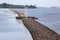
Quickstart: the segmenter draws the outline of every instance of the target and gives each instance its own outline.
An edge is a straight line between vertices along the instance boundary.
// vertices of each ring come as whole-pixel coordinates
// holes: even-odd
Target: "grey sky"
[[[0,0],[0,3],[8,3],[13,4],[26,5],[32,5],[30,4],[42,7],[46,7],[55,6],[60,6],[60,0]]]

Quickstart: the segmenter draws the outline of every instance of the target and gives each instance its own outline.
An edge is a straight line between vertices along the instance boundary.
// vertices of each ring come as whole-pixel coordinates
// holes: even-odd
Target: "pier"
[[[27,18],[25,14],[25,13],[19,11],[13,10],[11,11],[15,11],[13,12],[17,13],[18,17],[18,19],[21,19],[23,23],[30,32],[32,36],[33,40],[60,40],[60,35],[55,32],[44,25],[40,23],[39,24],[36,20],[35,22],[35,16],[34,18],[32,17],[27,16]]]

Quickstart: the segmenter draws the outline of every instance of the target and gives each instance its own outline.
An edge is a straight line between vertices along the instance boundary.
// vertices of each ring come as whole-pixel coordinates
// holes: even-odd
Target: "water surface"
[[[21,20],[17,20],[15,17],[17,16],[17,14],[8,9],[6,9],[0,8],[0,40],[32,40],[32,38],[29,32],[25,26],[23,24]]]

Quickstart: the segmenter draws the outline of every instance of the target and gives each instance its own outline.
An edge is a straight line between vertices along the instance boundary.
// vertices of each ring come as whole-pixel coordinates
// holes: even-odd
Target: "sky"
[[[39,7],[47,7],[58,6],[56,7],[60,6],[60,0],[0,0],[0,5],[2,3],[6,3],[19,5],[35,5]]]

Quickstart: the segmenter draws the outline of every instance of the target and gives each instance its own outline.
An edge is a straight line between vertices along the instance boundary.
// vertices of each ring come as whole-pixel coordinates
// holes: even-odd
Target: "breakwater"
[[[55,32],[44,25],[40,23],[39,23],[32,18],[25,17],[27,16],[22,12],[17,11],[15,10],[11,10],[17,13],[19,18],[21,18],[21,20],[22,20],[24,24],[30,32],[33,38],[33,40],[60,40],[60,35],[59,35]],[[23,17],[24,17],[24,18],[23,19]]]

